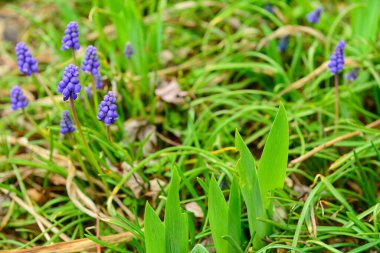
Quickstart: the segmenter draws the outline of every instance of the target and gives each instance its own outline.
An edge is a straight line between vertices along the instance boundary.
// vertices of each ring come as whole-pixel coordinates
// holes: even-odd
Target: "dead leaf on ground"
[[[199,218],[203,218],[204,216],[203,212],[201,208],[197,202],[191,202],[186,204],[184,205],[186,206],[184,206],[186,210],[193,213],[195,217]]]
[[[148,124],[149,123],[145,120],[139,119],[131,119],[125,122],[124,123],[124,129],[128,136],[128,138],[131,142],[136,141],[144,141],[145,143],[142,150],[143,154],[145,157],[155,152],[156,151],[157,143],[156,126]]]
[[[164,188],[167,184],[167,182],[163,180],[155,178],[149,181],[150,188],[149,186],[149,191],[145,193],[145,196],[153,198],[153,200],[155,200],[161,192],[163,187]]]
[[[185,103],[185,101],[184,97],[188,95],[188,91],[182,91],[180,88],[176,78],[174,78],[170,81],[163,81],[161,84],[155,91],[156,96],[160,97],[165,102],[174,104],[179,105]]]
[[[145,188],[146,188],[146,184],[144,182],[142,178],[137,172],[133,173],[131,177],[125,182],[125,186],[129,187],[133,193],[136,198],[139,199],[141,193],[144,187]],[[121,165],[122,168],[125,173],[128,173],[132,168],[130,165],[125,162],[124,161]]]
[[[44,204],[45,203],[50,199],[50,195],[48,190],[43,190],[41,191],[34,188],[30,188],[29,190],[28,188],[26,192],[30,199],[34,201],[40,205]]]

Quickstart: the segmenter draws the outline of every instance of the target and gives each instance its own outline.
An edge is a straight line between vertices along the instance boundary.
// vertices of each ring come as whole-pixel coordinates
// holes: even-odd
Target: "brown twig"
[[[303,155],[291,161],[290,162],[288,166],[291,167],[298,163],[300,163],[309,158],[315,154],[329,147],[334,145],[336,143],[359,135],[363,132],[359,130],[356,130],[358,131],[351,132],[335,138],[315,148]],[[372,128],[376,127],[380,125],[380,119],[379,119],[365,126],[367,128]]]
[[[13,250],[6,250],[0,251],[0,253],[53,253],[51,252],[60,253],[64,253],[83,252],[90,251],[96,249],[98,244],[89,239],[85,238],[86,239],[81,239],[75,240],[68,242],[57,243],[52,245],[46,246],[42,246],[29,249]],[[130,241],[134,236],[129,232],[120,233],[115,235],[106,236],[99,238],[103,241],[109,244],[116,244]]]

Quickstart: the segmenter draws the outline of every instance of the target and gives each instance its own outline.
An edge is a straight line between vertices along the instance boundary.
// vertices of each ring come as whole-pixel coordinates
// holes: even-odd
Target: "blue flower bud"
[[[78,77],[79,75],[79,71],[78,67],[72,64],[70,64],[70,65],[66,67],[61,81],[58,84],[58,86],[57,91],[61,93],[62,93],[64,102],[70,98],[74,99],[74,101],[77,97],[77,94],[80,92],[81,88]]]
[[[19,86],[14,86],[11,91],[10,94],[11,109],[14,110],[25,108],[28,104],[28,102],[22,91]]]
[[[118,115],[116,111],[117,108],[116,103],[116,99],[112,91],[109,91],[107,95],[105,95],[103,101],[100,103],[97,117],[99,121],[102,121],[107,125],[113,124],[118,117]]]
[[[29,76],[33,73],[39,72],[38,71],[37,60],[34,58],[32,56],[25,44],[22,42],[18,42],[15,48],[17,59],[17,63],[21,74],[25,74]]]
[[[78,24],[74,21],[73,21],[69,23],[68,24],[65,30],[65,34],[62,38],[62,43],[61,50],[67,50],[69,49],[78,50],[80,49],[79,38]]]

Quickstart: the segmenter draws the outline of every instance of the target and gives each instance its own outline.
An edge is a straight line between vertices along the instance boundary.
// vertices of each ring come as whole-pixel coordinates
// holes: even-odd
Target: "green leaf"
[[[227,235],[228,231],[228,213],[226,201],[220,188],[213,175],[212,177],[209,186],[208,200],[210,225],[212,236],[217,253],[228,253],[229,243],[221,237]]]
[[[188,237],[189,231],[188,218],[186,213],[182,213],[181,210],[179,196],[179,190],[180,178],[176,168],[174,168],[172,174],[172,179],[170,184],[166,206],[165,215],[165,233],[166,249],[166,253],[188,252]]]
[[[232,182],[232,184],[229,197],[228,214],[228,233],[236,244],[240,247],[241,241],[241,203],[240,190],[238,184],[238,179],[234,178]],[[230,243],[228,252],[232,252],[231,253],[236,251],[236,247]]]
[[[165,227],[158,216],[152,208],[149,203],[146,203],[145,214],[144,216],[145,224],[144,230],[145,240],[146,253],[165,253],[166,248],[165,243]]]
[[[289,136],[288,122],[285,109],[281,104],[268,136],[259,164],[258,175],[263,202],[266,209],[270,208],[270,199],[271,191],[277,188],[283,188],[286,174],[287,164],[288,158]]]
[[[241,137],[238,131],[236,131],[235,138],[235,147],[239,150],[240,154],[240,158],[237,164],[237,169],[239,173],[239,183],[240,187],[243,197],[245,203],[247,207],[247,211],[249,227],[251,236],[255,235],[254,236],[253,242],[253,246],[256,250],[264,245],[262,238],[269,233],[269,226],[265,223],[256,219],[260,217],[266,218],[267,217],[263,202],[258,179],[257,172],[255,166],[255,162],[253,156]]]
[[[203,246],[199,244],[197,244],[191,251],[190,253],[209,253],[209,251]]]

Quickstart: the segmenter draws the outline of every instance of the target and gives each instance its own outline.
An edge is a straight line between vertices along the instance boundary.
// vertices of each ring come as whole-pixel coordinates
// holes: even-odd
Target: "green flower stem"
[[[74,120],[80,134],[82,142],[86,150],[88,157],[89,162],[94,166],[99,174],[103,174],[103,173],[96,159],[85,138],[75,109],[74,102],[75,101],[71,98],[69,99],[71,108],[73,115]],[[109,193],[109,188],[107,183],[103,177],[101,177],[106,191],[106,194],[108,197]]]
[[[336,74],[334,76],[335,85],[334,89],[335,93],[335,118],[334,122],[335,128],[338,125],[339,121],[339,76],[340,75]]]
[[[72,53],[74,64],[79,67],[77,57],[76,59],[76,54],[74,49],[72,49]]]
[[[108,125],[106,125],[106,129],[108,141],[112,144],[112,138],[110,132],[110,126]]]

